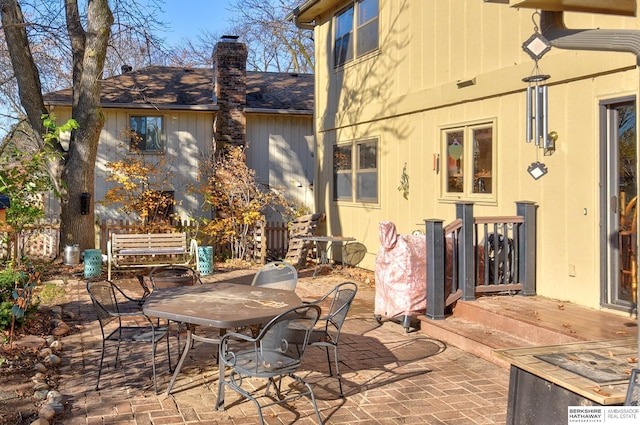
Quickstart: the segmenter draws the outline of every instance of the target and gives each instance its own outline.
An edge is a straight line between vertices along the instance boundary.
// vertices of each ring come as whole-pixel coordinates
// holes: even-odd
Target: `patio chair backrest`
[[[252,286],[263,286],[271,288],[293,291],[296,287],[298,279],[297,270],[291,264],[279,261],[269,263],[264,266],[257,272],[252,281]]]
[[[334,288],[334,295],[327,316],[327,320],[337,329],[341,328],[345,320],[353,300],[357,292],[357,285],[352,282],[345,282],[338,285]]]
[[[118,318],[119,312],[120,314],[113,283],[109,281],[89,281],[87,284],[87,289],[101,326],[103,327],[110,322]]]
[[[263,377],[284,375],[295,372],[299,367],[313,329],[318,320],[321,311],[320,307],[313,305],[302,305],[290,309],[278,315],[263,327],[256,338],[248,338],[242,334],[228,334],[222,341],[220,349],[221,358],[226,364],[230,365],[238,372],[246,376],[258,376]],[[242,349],[236,352],[227,351],[229,347],[229,340],[234,340],[234,336],[242,335],[245,341],[253,342],[253,347],[249,349]],[[298,349],[291,338],[299,338],[301,334],[303,337]]]

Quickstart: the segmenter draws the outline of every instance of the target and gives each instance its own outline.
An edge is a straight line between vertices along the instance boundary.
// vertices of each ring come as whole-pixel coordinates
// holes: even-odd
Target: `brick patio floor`
[[[320,413],[326,424],[505,424],[508,389],[508,371],[418,332],[405,333],[400,324],[389,322],[379,325],[373,317],[374,288],[359,283],[359,292],[343,329],[339,351],[345,398],[339,398],[337,380],[329,375],[325,350],[313,346],[307,350],[300,374],[313,385]],[[147,346],[121,347],[122,367],[113,368],[114,351],[107,352],[99,391],[94,390],[100,355],[100,330],[82,280],[72,280],[66,286],[68,297],[64,309],[76,316],[68,322],[80,330],[64,338],[64,350],[59,389],[61,393],[71,398],[70,409],[65,415],[65,424],[133,424],[249,424],[260,423],[255,406],[231,391],[226,391],[226,411],[215,411],[214,406],[216,397],[218,369],[213,355],[216,345],[196,344],[179,375],[171,395],[165,394],[170,377],[164,343],[159,344],[157,359],[159,395],[154,394]],[[265,423],[270,424],[317,423],[310,401],[302,397],[289,407],[275,406],[264,409]],[[296,291],[302,299],[318,298],[336,284],[349,279],[336,273],[317,277],[301,277]],[[205,283],[220,280],[248,283],[254,271],[237,271],[230,273],[217,273],[204,279]],[[120,282],[125,288],[128,282]]]

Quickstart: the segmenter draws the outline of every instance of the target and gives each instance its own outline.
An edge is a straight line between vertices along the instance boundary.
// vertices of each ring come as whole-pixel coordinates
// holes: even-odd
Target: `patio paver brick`
[[[425,424],[429,425],[454,424],[488,425],[505,423],[509,375],[508,371],[451,346],[447,346],[419,332],[406,333],[400,324],[389,322],[379,325],[373,317],[373,288],[362,284],[357,295],[358,307],[350,312],[341,337],[340,358],[345,398],[337,397],[338,383],[335,376],[329,376],[325,350],[312,347],[306,352],[301,374],[313,385],[321,415],[329,424],[388,425]],[[113,353],[107,352],[99,391],[94,390],[100,351],[100,334],[83,280],[70,280],[65,287],[68,298],[65,309],[70,309],[80,330],[66,338],[59,391],[72,397],[71,406],[65,414],[65,423],[71,425],[129,424],[134,425],[206,424],[258,424],[258,415],[254,405],[230,391],[226,392],[226,411],[218,412],[214,407],[217,393],[217,367],[213,358],[214,348],[205,344],[196,344],[174,387],[174,392],[168,396],[164,393],[171,376],[167,370],[166,350],[161,343],[157,353],[158,395],[154,394],[147,351],[145,347],[121,351],[123,365],[113,370]],[[308,399],[296,400],[293,411],[279,405],[264,409],[265,423],[270,424],[314,424],[317,420]],[[296,290],[302,299],[318,298],[336,284],[349,279],[335,273],[315,278],[302,276]],[[243,278],[250,282],[253,271],[239,271],[232,275],[219,273],[203,278],[205,282]]]

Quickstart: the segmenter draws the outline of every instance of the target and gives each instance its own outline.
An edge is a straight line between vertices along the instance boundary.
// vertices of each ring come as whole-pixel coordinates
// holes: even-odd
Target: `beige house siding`
[[[378,222],[392,220],[403,234],[421,228],[424,218],[440,218],[449,223],[455,216],[455,204],[442,198],[443,174],[434,171],[434,154],[444,158],[441,130],[451,125],[489,121],[495,122],[493,138],[496,148],[494,160],[495,200],[475,203],[475,213],[479,215],[514,215],[516,200],[535,201],[538,206],[537,292],[541,295],[570,301],[596,308],[600,306],[600,176],[599,101],[637,95],[639,78],[635,57],[628,53],[595,52],[552,49],[540,62],[541,71],[549,75],[549,129],[559,132],[558,149],[554,156],[543,157],[541,150],[525,142],[525,84],[521,79],[532,74],[534,63],[520,46],[533,32],[532,11],[478,1],[390,1],[380,0],[380,50],[335,70],[332,65],[333,25],[330,14],[321,17],[316,28],[316,129],[318,140],[318,182],[316,189],[320,209],[328,212],[327,233],[355,237],[367,246],[368,254],[360,265],[373,270],[379,245]],[[379,143],[379,204],[337,203],[332,200],[332,147],[335,143],[377,136]],[[640,19],[566,12],[565,24],[570,28],[639,28]],[[526,171],[529,164],[537,160],[545,162],[550,172],[540,180],[533,180]],[[405,163],[410,184],[409,200],[405,200],[398,188]],[[457,82],[474,79],[474,85],[458,89]],[[569,265],[575,266],[575,276],[569,276]],[[332,12],[349,2],[342,2]]]
[[[123,214],[113,207],[108,207],[100,204],[111,184],[105,180],[108,174],[107,163],[116,159],[127,146],[122,144],[122,131],[129,126],[129,115],[162,115],[164,128],[165,156],[171,177],[170,182],[163,190],[173,190],[177,204],[174,211],[183,219],[207,215],[201,209],[202,200],[188,193],[188,187],[197,183],[198,169],[201,156],[210,153],[213,137],[213,114],[204,112],[160,111],[147,109],[139,110],[110,109],[103,109],[106,119],[100,138],[95,170],[96,174],[94,198],[97,219],[106,219],[123,218]],[[69,108],[56,107],[55,112],[60,122],[65,122],[71,113]],[[147,153],[146,158],[152,161],[160,156]]]
[[[255,170],[257,181],[274,189],[284,192],[289,199],[311,211],[315,208],[313,193],[315,157],[314,159],[315,144],[313,134],[313,117],[309,115],[285,116],[274,114],[247,114],[247,163],[249,167]],[[266,219],[278,219],[273,216]]]

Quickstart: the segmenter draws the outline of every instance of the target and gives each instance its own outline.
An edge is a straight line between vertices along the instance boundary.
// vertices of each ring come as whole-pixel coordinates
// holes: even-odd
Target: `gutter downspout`
[[[549,40],[552,46],[563,49],[574,50],[585,50],[609,52],[622,52],[633,53],[636,57],[636,64],[640,64],[640,31],[636,30],[619,30],[585,29],[570,30],[564,25],[563,18],[563,12],[558,12],[542,11],[540,25],[542,35]],[[640,322],[640,310],[638,307],[638,300],[640,300],[640,285],[636,289],[637,293],[636,298],[636,314]],[[640,356],[640,325],[638,328],[638,356]]]
[[[293,10],[285,19],[288,21],[293,21],[297,28],[309,30],[314,30],[315,26],[316,26],[315,22],[301,22],[299,19],[300,14],[309,9],[319,2],[321,0],[309,0],[301,5],[293,9]]]
[[[564,25],[563,18],[563,12],[541,11],[540,27],[542,35],[550,42],[553,47],[570,50],[584,50],[610,52],[622,52],[633,53],[637,59],[640,58],[640,31],[636,30],[583,29],[569,29]]]

